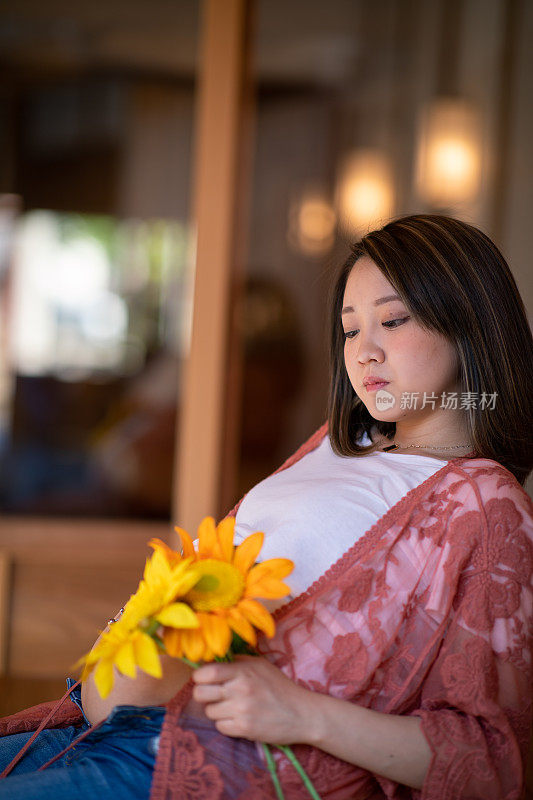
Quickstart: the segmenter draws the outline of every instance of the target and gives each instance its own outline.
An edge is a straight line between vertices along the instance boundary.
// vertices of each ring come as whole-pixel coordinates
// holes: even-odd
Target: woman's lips
[[[378,383],[375,383],[366,385],[365,389],[369,392],[376,391],[381,388],[382,388],[387,385],[388,385],[389,382],[382,382]]]

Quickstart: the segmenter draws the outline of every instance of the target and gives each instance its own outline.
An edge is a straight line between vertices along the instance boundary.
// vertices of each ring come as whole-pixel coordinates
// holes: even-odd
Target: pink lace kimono
[[[533,503],[513,475],[496,461],[466,456],[447,463],[396,503],[311,587],[275,613],[277,628],[274,639],[260,641],[261,653],[302,686],[384,713],[419,716],[433,755],[422,790],[411,789],[303,744],[292,747],[324,800],[380,798],[423,800],[519,800],[524,796],[524,774],[532,722],[533,564]],[[186,685],[167,706],[152,785],[151,800],[269,800],[275,796],[268,774],[260,768],[257,744],[221,735],[204,716],[204,733],[187,729],[186,719],[199,714]],[[0,733],[33,729],[53,704],[44,704],[1,720]],[[292,766],[280,752],[276,757],[286,800],[309,797]],[[318,445],[328,431],[325,424],[279,469],[285,469]],[[79,719],[78,711],[69,700],[66,708],[58,710],[50,725],[65,725]]]

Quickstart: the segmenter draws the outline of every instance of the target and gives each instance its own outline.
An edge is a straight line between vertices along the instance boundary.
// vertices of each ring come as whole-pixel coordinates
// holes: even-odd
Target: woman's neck
[[[389,452],[397,454],[411,454],[422,455],[441,460],[448,460],[467,455],[474,450],[472,440],[464,425],[456,426],[452,429],[443,425],[429,427],[425,430],[410,428],[398,425],[394,436],[390,438],[378,435],[372,440],[379,443],[379,449],[383,450],[393,445],[397,445]]]

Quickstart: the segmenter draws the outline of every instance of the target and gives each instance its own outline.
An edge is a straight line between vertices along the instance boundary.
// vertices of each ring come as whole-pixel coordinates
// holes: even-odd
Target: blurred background
[[[497,242],[508,260],[532,320],[533,180],[533,3],[522,0],[151,0],[93,0],[86,2],[7,0],[0,10],[0,597],[1,713],[60,695],[72,663],[91,646],[99,631],[135,589],[152,534],[173,542],[172,523],[194,530],[204,515],[224,516],[250,487],[276,468],[325,421],[328,375],[325,300],[332,273],[347,256],[349,241],[394,215],[421,212],[450,213],[481,227]]]

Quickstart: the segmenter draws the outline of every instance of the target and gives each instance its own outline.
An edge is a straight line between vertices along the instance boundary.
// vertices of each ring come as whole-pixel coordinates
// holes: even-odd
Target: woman
[[[336,279],[331,300],[331,381],[327,423],[271,476],[253,488],[233,510],[240,539],[258,528],[266,532],[261,557],[284,556],[296,561],[290,581],[294,597],[275,610],[276,637],[259,641],[262,658],[243,658],[232,664],[208,664],[190,674],[182,663],[165,658],[163,681],[139,673],[134,681],[118,675],[112,694],[103,702],[90,681],[74,693],[74,705],[56,713],[45,746],[36,742],[0,787],[0,798],[81,797],[98,793],[103,798],[275,798],[258,742],[290,744],[323,798],[506,799],[521,797],[531,724],[531,659],[533,639],[533,504],[522,487],[533,466],[533,343],[522,302],[509,268],[493,243],[475,227],[444,216],[419,215],[397,219],[358,242]],[[275,752],[285,798],[304,798],[308,794],[283,754]],[[34,729],[43,709],[5,719],[3,733]],[[28,733],[2,739],[4,765],[28,737]],[[77,744],[41,773],[33,771],[77,736]]]

